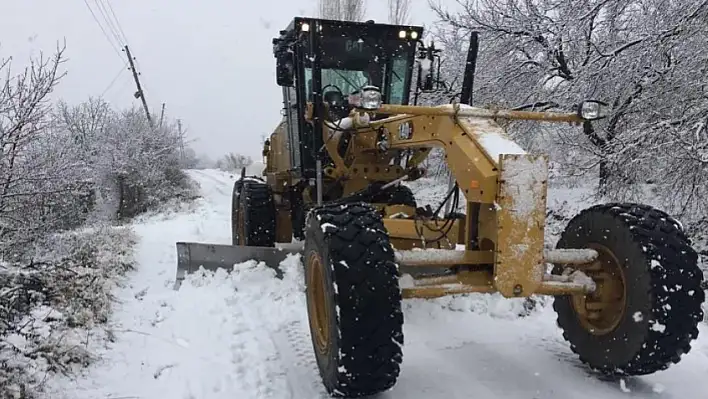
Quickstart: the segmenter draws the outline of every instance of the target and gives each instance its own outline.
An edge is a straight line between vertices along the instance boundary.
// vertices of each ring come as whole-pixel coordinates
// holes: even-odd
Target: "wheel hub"
[[[321,257],[315,252],[311,252],[307,259],[306,267],[308,268],[307,289],[308,305],[310,325],[316,349],[322,355],[327,355],[331,349],[330,334],[330,320],[331,318],[330,309],[327,305],[327,294],[325,280],[325,271]]]
[[[597,244],[591,244],[587,247],[597,250],[599,257],[589,268],[582,268],[584,272],[596,282],[596,291],[587,295],[574,295],[571,300],[574,309],[582,326],[593,335],[605,335],[616,329],[624,316],[626,305],[626,285],[622,265],[616,257],[607,247]]]

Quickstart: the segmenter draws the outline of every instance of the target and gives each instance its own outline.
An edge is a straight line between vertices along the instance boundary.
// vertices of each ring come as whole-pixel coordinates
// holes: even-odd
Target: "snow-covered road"
[[[214,275],[188,277],[179,291],[173,291],[177,241],[230,243],[230,191],[235,176],[216,171],[189,171],[201,186],[204,197],[191,211],[147,218],[134,226],[141,238],[139,270],[131,275],[130,284],[116,293],[121,303],[115,310],[115,341],[101,350],[102,360],[90,367],[78,381],[59,379],[50,383],[52,398],[97,399],[316,398],[325,397],[319,381],[309,338],[302,272],[297,258],[284,262],[285,279],[275,279],[272,270],[254,263],[240,264],[231,275],[222,270]],[[405,301],[405,343],[402,373],[397,386],[383,398],[560,398],[667,398],[698,399],[708,397],[708,330],[703,324],[699,338],[681,363],[651,376],[617,381],[601,381],[587,371],[571,353],[555,326],[555,313],[549,308],[525,318],[514,317],[520,302],[504,300],[494,296],[475,296],[427,301]]]

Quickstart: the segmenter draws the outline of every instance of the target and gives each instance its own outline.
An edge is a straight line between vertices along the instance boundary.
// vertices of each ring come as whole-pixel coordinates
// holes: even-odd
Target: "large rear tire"
[[[271,188],[263,181],[254,177],[246,177],[235,182],[232,195],[232,245],[274,247],[276,240],[276,211]]]
[[[594,248],[600,255],[598,265],[586,271],[598,283],[596,292],[587,296],[567,296],[554,298],[554,308],[558,315],[558,324],[574,352],[591,368],[611,376],[644,375],[668,368],[670,364],[679,362],[682,355],[691,351],[690,342],[698,336],[697,324],[704,318],[701,307],[705,294],[701,289],[702,273],[697,264],[697,256],[679,223],[666,214],[648,206],[632,204],[606,204],[592,207],[582,212],[570,221],[557,244],[557,248]],[[560,267],[555,267],[554,273],[561,272]]]
[[[307,301],[313,347],[322,380],[330,396],[358,397],[376,394],[394,386],[399,375],[403,343],[401,297],[393,251],[381,218],[374,208],[361,203],[325,206],[313,210],[308,216],[304,257]]]

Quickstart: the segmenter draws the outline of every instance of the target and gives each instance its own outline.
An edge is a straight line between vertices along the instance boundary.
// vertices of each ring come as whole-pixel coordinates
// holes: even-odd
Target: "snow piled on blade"
[[[77,380],[66,378],[52,380],[47,397],[62,399],[132,398],[151,399],[292,398],[310,399],[327,398],[317,371],[309,331],[302,264],[298,256],[291,256],[281,264],[285,277],[279,281],[272,269],[252,261],[214,272],[201,271],[188,276],[179,291],[172,291],[176,265],[175,241],[192,241],[224,244],[230,241],[230,207],[231,187],[238,175],[208,170],[188,172],[199,182],[203,196],[193,209],[166,217],[145,218],[132,227],[141,239],[138,249],[139,268],[130,277],[130,283],[114,292],[121,304],[110,322],[111,342],[100,341],[102,359]],[[499,295],[475,294],[429,300],[407,300],[403,303],[405,344],[401,376],[396,386],[381,398],[408,398],[467,397],[471,391],[479,399],[543,398],[618,399],[627,397],[616,380],[607,382],[588,375],[557,330],[553,309],[535,298],[506,300]],[[701,333],[690,354],[669,370],[645,377],[626,380],[626,387],[637,397],[649,397],[657,387],[673,397],[694,397],[708,388],[704,375],[708,372],[708,347],[705,343],[706,325],[700,325]],[[431,187],[428,191],[416,191],[417,196],[431,194],[430,198],[418,198],[419,206],[440,201]]]

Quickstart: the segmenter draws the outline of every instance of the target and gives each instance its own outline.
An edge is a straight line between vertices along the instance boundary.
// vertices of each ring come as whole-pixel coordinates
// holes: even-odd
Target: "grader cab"
[[[702,274],[697,266],[697,256],[678,221],[661,211],[642,204],[616,203],[592,206],[571,219],[555,248],[544,247],[548,168],[548,157],[529,153],[507,137],[497,120],[530,120],[546,123],[588,124],[603,117],[604,103],[586,100],[569,113],[531,112],[471,107],[477,37],[474,33],[459,101],[437,106],[415,106],[417,95],[444,87],[439,77],[439,49],[422,44],[422,27],[297,18],[273,40],[277,81],[283,92],[283,119],[265,144],[266,167],[262,176],[242,176],[234,185],[232,211],[233,245],[178,243],[178,281],[196,269],[232,268],[234,264],[251,259],[262,260],[275,269],[288,254],[300,254],[305,271],[307,304],[313,347],[324,386],[331,395],[353,397],[374,394],[393,387],[399,375],[404,349],[402,299],[431,298],[456,294],[497,292],[507,298],[552,294],[559,325],[574,352],[592,368],[613,375],[640,375],[662,370],[688,352],[702,316]],[[441,148],[455,183],[437,209],[419,206],[412,191],[401,182],[417,180],[426,174],[421,165],[433,148]]]

